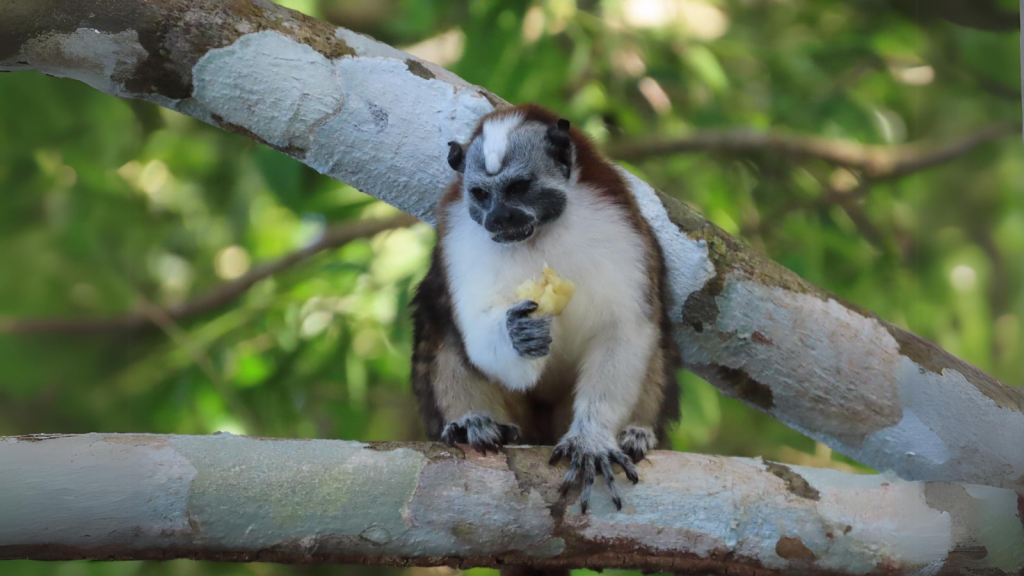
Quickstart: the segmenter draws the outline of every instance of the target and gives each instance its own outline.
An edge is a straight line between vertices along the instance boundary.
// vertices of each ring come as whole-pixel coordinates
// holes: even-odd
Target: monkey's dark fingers
[[[451,422],[446,425],[441,435],[441,439],[448,445],[453,446],[460,443],[464,444],[468,442],[467,433],[467,428],[456,422]]]
[[[578,476],[583,466],[583,454],[578,450],[572,450],[570,447],[568,450],[571,455],[571,459],[569,468],[563,480],[560,490],[560,494],[564,497],[569,491],[575,483]]]
[[[512,424],[499,425],[502,445],[518,443],[521,433],[519,426]]]
[[[580,498],[581,513],[586,514],[588,508],[594,482],[596,475],[595,456],[591,454],[587,454],[583,460],[583,476],[584,486]]]
[[[551,455],[549,459],[549,465],[553,466],[559,463],[563,457],[568,457],[567,449],[560,444],[553,448]]]
[[[633,484],[637,484],[639,480],[637,470],[633,462],[623,453],[619,451],[613,451],[610,455],[612,460],[622,468],[627,477]]]
[[[523,300],[513,306],[508,310],[507,314],[512,317],[517,317],[521,318],[527,316],[538,309],[539,305],[538,303],[532,300]]]
[[[611,462],[607,456],[602,455],[599,461],[601,472],[605,479],[609,490],[611,494],[612,500],[617,510],[622,510],[622,501],[615,483]]]

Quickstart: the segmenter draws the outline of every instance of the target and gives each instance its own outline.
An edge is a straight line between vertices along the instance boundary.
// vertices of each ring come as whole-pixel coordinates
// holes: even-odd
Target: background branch
[[[840,140],[775,132],[761,133],[743,129],[702,131],[684,138],[657,141],[623,142],[611,145],[608,151],[612,156],[623,160],[632,161],[686,152],[705,152],[723,154],[771,154],[799,159],[818,159],[840,167],[858,171],[873,181],[894,179],[946,163],[971,152],[983,144],[1021,131],[1020,121],[993,124],[972,133],[939,145],[919,143],[897,146],[875,146]]]
[[[767,575],[780,573],[829,575],[941,573],[994,576],[1017,573],[1024,565],[1024,526],[1017,517],[1017,495],[1011,491],[953,484],[920,484],[879,476],[860,476],[749,459],[654,451],[640,466],[641,482],[634,487],[618,475],[625,507],[616,512],[603,485],[596,486],[590,513],[581,516],[575,494],[558,495],[562,469],[547,466],[548,448],[517,447],[490,456],[437,444],[258,439],[221,434],[212,436],[92,435],[0,438],[0,518],[20,520],[0,523],[0,559],[196,559],[290,563],[352,563],[410,566],[498,567],[516,565],[540,568],[627,568],[685,574]]]
[[[339,247],[354,239],[372,236],[382,231],[409,226],[419,221],[410,215],[401,215],[387,220],[368,220],[345,223],[328,229],[318,241],[272,262],[257,266],[239,278],[222,284],[204,295],[175,306],[160,308],[152,304],[143,304],[142,310],[117,317],[92,319],[17,319],[0,317],[0,334],[87,334],[135,331],[181,321],[188,318],[210,313],[236,300],[258,282],[294,266],[324,251]]]

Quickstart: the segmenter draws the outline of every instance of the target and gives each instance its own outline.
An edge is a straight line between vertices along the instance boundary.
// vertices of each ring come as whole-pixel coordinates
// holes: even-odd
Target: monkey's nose
[[[490,232],[497,232],[506,229],[515,224],[515,214],[506,208],[499,206],[492,209],[485,219],[485,228]]]

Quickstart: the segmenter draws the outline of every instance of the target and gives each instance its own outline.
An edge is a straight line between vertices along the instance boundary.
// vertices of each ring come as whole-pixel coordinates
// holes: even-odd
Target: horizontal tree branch
[[[748,459],[654,451],[639,467],[641,482],[634,487],[620,473],[618,480],[625,506],[616,512],[604,485],[596,486],[589,513],[582,515],[574,493],[561,497],[558,488],[564,470],[546,465],[549,448],[513,448],[485,456],[471,450],[424,443],[363,443],[326,440],[257,439],[223,434],[209,436],[93,435],[0,438],[0,559],[67,560],[71,559],[122,560],[189,558],[206,560],[473,567],[528,566],[539,568],[624,568],[692,574],[766,575],[775,574],[857,575],[866,574],[1015,574],[1024,567],[1024,527],[1017,515],[1018,497],[1013,491],[975,486],[913,483],[882,476],[863,476]]]
[[[156,326],[153,319],[177,322],[192,317],[210,313],[236,300],[255,284],[302,262],[321,252],[339,247],[355,239],[374,235],[383,231],[415,224],[419,220],[409,215],[401,215],[390,219],[348,222],[331,228],[316,242],[272,262],[256,267],[237,279],[225,283],[203,295],[175,306],[153,310],[144,310],[110,318],[80,319],[18,319],[0,316],[0,334],[89,334],[115,332],[128,332]]]
[[[818,159],[840,167],[858,171],[873,181],[894,179],[946,163],[971,152],[983,144],[1021,131],[1021,122],[1015,121],[994,124],[972,133],[939,145],[918,143],[896,146],[866,145],[849,141],[780,132],[758,132],[745,129],[721,130],[705,130],[683,138],[616,143],[609,148],[611,156],[624,160],[637,160],[687,152],[706,152],[724,154],[739,154],[766,153],[801,159]]]
[[[145,99],[264,142],[323,172],[431,223],[436,201],[453,176],[446,162],[447,141],[467,139],[481,116],[506,102],[432,64],[348,30],[333,27],[262,0],[225,3],[214,0],[83,0],[56,4],[16,0],[0,6],[0,70],[32,69],[81,80],[112,95]],[[685,365],[727,393],[738,397],[796,429],[878,470],[892,469],[906,479],[964,482],[1024,490],[1024,401],[1021,394],[933,344],[817,288],[723,232],[694,211],[661,194],[625,171],[643,213],[663,245],[672,294],[671,315]]]

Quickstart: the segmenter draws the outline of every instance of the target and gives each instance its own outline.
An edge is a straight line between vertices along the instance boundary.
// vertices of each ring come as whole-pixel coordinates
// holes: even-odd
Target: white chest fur
[[[448,215],[448,232],[442,240],[458,325],[467,341],[485,333],[475,324],[501,322],[508,307],[515,303],[514,289],[524,281],[538,277],[545,262],[559,275],[574,282],[577,288],[575,295],[561,315],[552,321],[552,356],[562,367],[573,369],[583,359],[588,346],[600,332],[611,330],[629,330],[639,323],[648,324],[645,297],[648,281],[643,239],[626,220],[620,208],[600,199],[591,191],[574,187],[568,190],[567,209],[559,219],[541,228],[533,238],[521,243],[506,245],[493,242],[487,232],[469,217],[466,207],[460,203],[452,206]],[[478,346],[466,341],[470,359],[479,366],[492,365],[483,354],[501,354],[502,350],[491,350],[500,344]],[[495,369],[490,375],[514,388],[525,387],[514,377],[506,378]]]

